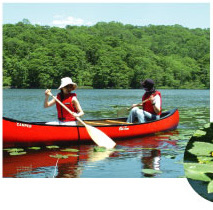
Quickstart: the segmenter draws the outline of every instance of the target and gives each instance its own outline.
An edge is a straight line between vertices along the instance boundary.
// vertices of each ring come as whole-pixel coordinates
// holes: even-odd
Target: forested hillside
[[[3,24],[3,85],[18,88],[57,88],[62,77],[69,76],[80,86],[90,86],[94,88],[140,88],[140,81],[146,78],[152,78],[157,83],[157,87],[166,88],[209,88],[210,84],[210,29],[189,29],[179,25],[167,26],[159,26],[151,25],[142,27],[113,22],[108,23],[100,22],[93,26],[68,26],[64,28],[46,26],[32,25],[28,20],[24,20],[16,24]]]

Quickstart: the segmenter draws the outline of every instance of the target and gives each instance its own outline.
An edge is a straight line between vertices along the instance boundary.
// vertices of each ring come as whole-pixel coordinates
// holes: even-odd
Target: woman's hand
[[[51,94],[51,89],[47,89],[45,92],[45,97],[46,95],[44,102],[44,108],[46,108],[51,106],[55,104],[56,103],[55,99],[52,99],[52,100],[48,102],[49,98],[49,97]]]
[[[79,115],[79,114],[74,112],[72,112],[72,114],[75,118],[80,116]]]
[[[137,104],[132,104],[131,108],[137,107],[139,105]]]
[[[45,96],[50,96],[51,92],[51,89],[47,89],[45,92]]]
[[[151,95],[150,98],[151,103],[154,104],[155,104],[155,99],[153,95]]]

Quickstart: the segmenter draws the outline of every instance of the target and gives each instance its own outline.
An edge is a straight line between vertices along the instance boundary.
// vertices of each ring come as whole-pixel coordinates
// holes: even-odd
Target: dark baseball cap
[[[142,82],[141,83],[142,87],[145,88],[152,89],[153,88],[155,83],[154,82],[154,81],[150,79],[147,79]]]

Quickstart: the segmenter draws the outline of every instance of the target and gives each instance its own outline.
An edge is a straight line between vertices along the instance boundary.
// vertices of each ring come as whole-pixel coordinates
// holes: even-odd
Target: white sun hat
[[[77,88],[77,84],[71,81],[73,80],[69,77],[66,77],[61,79],[61,84],[59,88],[57,89],[60,89],[70,84],[73,85],[74,89],[72,90],[74,90]]]

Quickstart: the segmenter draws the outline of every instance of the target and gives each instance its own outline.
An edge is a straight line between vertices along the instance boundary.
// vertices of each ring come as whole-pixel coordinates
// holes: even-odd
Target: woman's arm
[[[52,91],[48,89],[45,91],[45,94],[44,107],[45,108],[49,107],[55,104],[56,103],[55,99],[50,100],[52,101],[48,101],[49,99],[49,93]]]
[[[76,117],[80,117],[84,115],[84,113],[77,98],[75,97],[73,97],[72,102],[75,108],[77,109],[78,113],[74,113],[73,116]]]

